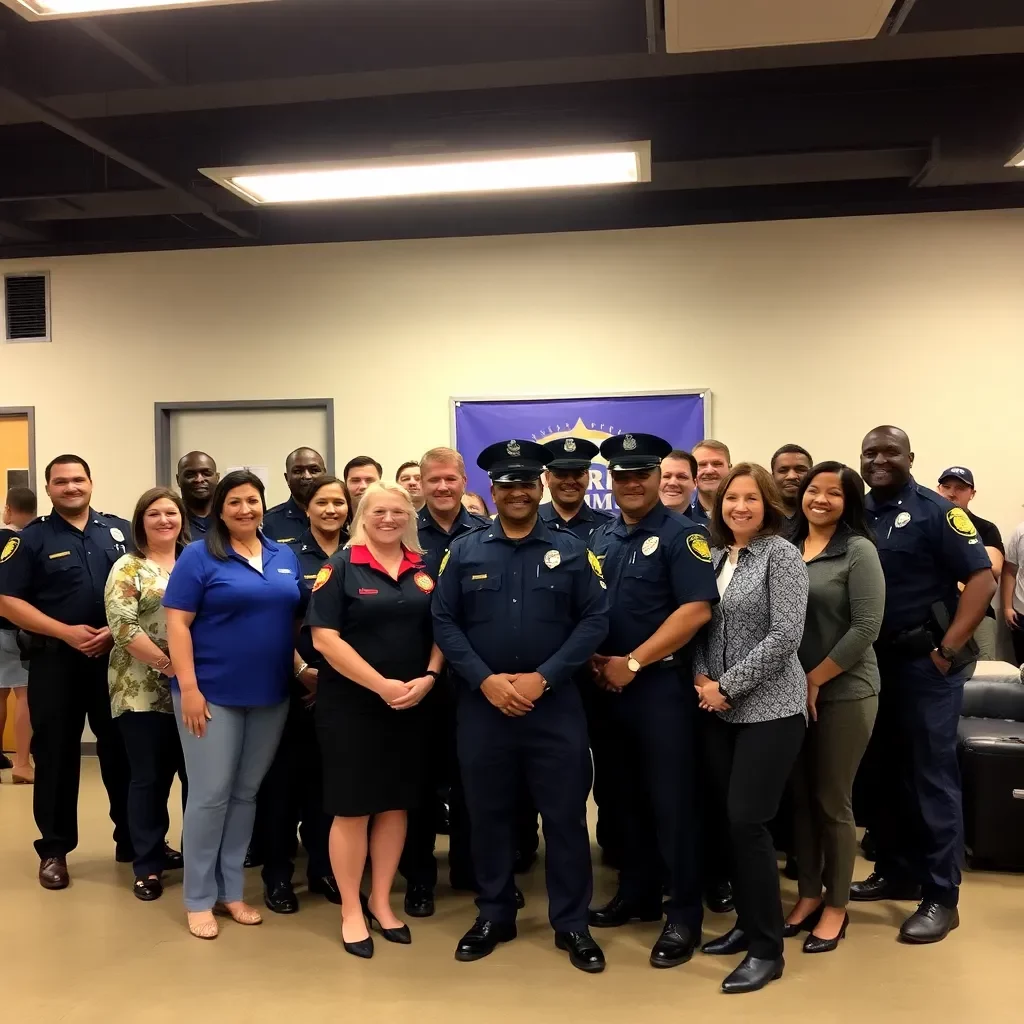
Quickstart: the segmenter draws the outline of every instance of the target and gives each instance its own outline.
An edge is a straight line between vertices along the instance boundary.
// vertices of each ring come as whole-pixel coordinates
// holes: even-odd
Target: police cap
[[[575,470],[588,469],[600,450],[597,445],[586,439],[574,437],[568,437],[547,442],[541,446],[547,451],[546,465],[549,470]]]
[[[643,433],[629,433],[610,437],[600,445],[600,453],[606,460],[611,471],[624,471],[659,468],[662,460],[672,449],[672,444],[655,435]]]
[[[940,484],[951,478],[955,478],[973,489],[975,488],[975,483],[973,474],[970,469],[960,466],[954,466],[948,468],[941,473],[938,480]]]
[[[493,444],[484,449],[477,458],[477,465],[487,472],[493,483],[527,482],[539,479],[549,455],[547,451],[542,445],[518,438]]]

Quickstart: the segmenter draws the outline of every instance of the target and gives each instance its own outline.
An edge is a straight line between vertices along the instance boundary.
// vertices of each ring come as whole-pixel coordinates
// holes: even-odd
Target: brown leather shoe
[[[69,887],[70,881],[65,857],[50,857],[42,860],[40,864],[38,876],[40,885],[44,888],[50,890],[59,890]]]

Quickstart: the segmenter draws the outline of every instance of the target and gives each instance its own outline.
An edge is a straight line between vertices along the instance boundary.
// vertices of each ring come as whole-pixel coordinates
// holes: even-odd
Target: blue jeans
[[[209,911],[216,902],[236,902],[243,898],[243,866],[254,823],[257,791],[275,755],[288,713],[288,700],[272,706],[244,707],[209,705],[211,715],[203,739],[191,735],[182,722],[180,693],[173,691],[175,714],[189,780],[189,794],[184,816],[183,842],[184,870],[184,900],[187,911]]]

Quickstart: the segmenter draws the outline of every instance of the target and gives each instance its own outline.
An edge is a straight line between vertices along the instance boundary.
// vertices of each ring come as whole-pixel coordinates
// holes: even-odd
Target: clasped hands
[[[635,679],[636,674],[629,669],[627,656],[607,656],[596,654],[590,658],[590,666],[596,685],[607,692],[619,693]]]
[[[718,682],[713,680],[706,676],[697,674],[693,683],[699,699],[699,705],[701,709],[712,712],[719,712],[730,710],[731,706],[720,691]]]
[[[425,675],[405,682],[395,679],[385,679],[383,685],[378,691],[380,697],[392,708],[396,710],[406,710],[420,703],[434,685],[434,677],[430,675]]]
[[[521,673],[522,674],[495,673],[487,677],[481,684],[481,691],[489,702],[508,717],[522,717],[532,710],[536,702],[544,694],[547,684],[539,672]]]

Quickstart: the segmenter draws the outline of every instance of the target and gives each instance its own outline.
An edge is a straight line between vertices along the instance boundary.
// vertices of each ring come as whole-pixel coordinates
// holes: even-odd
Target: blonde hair
[[[386,494],[399,498],[403,507],[408,513],[408,519],[400,541],[406,549],[421,555],[425,552],[418,539],[418,530],[417,513],[408,492],[396,483],[378,481],[369,485],[361,497],[352,522],[350,538],[346,547],[367,544],[364,522],[366,510],[376,496]]]
[[[420,460],[420,469],[422,474],[426,465],[433,462],[456,465],[461,475],[466,478],[465,463],[463,457],[457,450],[447,447],[436,447],[427,451]]]

